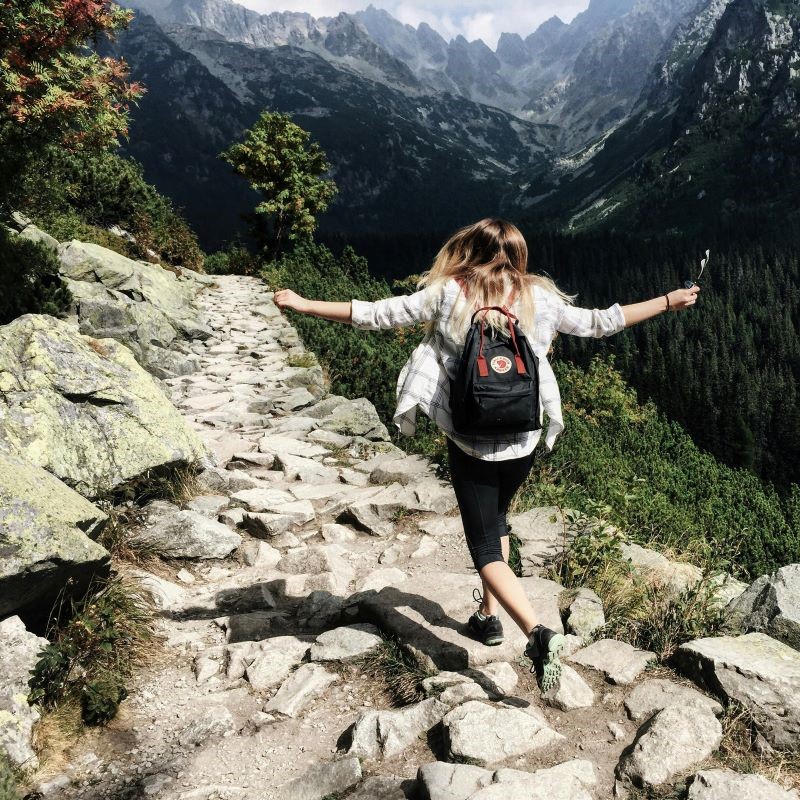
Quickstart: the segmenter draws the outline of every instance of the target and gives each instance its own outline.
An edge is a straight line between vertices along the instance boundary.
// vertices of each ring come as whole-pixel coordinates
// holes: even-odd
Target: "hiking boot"
[[[482,614],[480,609],[483,601],[482,595],[476,588],[473,593],[473,598],[480,604],[479,607],[468,620],[468,627],[475,637],[485,645],[490,646],[496,646],[501,644],[504,639],[504,635],[502,625],[498,616],[494,615],[486,615]]]
[[[537,625],[531,632],[524,653],[532,661],[531,672],[535,672],[541,691],[545,693],[558,684],[560,679],[562,669],[559,654],[565,643],[565,639],[563,635],[541,625]]]

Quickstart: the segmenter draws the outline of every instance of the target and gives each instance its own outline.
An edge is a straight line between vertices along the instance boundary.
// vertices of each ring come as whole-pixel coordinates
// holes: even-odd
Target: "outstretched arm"
[[[642,302],[621,306],[625,321],[626,327],[651,318],[667,310],[676,311],[688,308],[695,304],[697,299],[697,293],[701,290],[697,284],[688,289],[678,289],[670,292],[666,295]]]
[[[282,310],[287,308],[297,312],[323,318],[327,320],[349,324],[351,323],[351,302],[334,302],[309,300],[288,289],[283,289],[276,292],[273,299],[276,305]]]
[[[309,314],[333,321],[352,324],[356,328],[375,330],[403,327],[432,320],[436,314],[442,293],[440,289],[426,288],[409,295],[395,296],[376,301],[353,300],[346,302],[309,301],[290,290],[283,289],[275,292],[274,301],[280,309],[289,308],[301,313]]]

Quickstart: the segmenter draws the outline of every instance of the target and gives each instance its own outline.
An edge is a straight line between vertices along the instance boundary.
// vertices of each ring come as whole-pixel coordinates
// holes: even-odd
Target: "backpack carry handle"
[[[480,322],[480,338],[478,354],[476,361],[480,377],[488,377],[488,366],[483,352],[484,344],[485,316],[489,310],[495,310],[504,314],[507,318],[512,341],[515,352],[515,362],[518,375],[528,374],[520,352],[519,344],[516,337],[514,322],[518,319],[506,306],[487,306],[476,310],[472,316],[472,320],[471,324],[474,323],[475,318],[481,311],[485,312],[483,317]]]

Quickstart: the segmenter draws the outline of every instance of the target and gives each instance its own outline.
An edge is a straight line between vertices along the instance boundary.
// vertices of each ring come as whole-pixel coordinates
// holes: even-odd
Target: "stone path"
[[[704,767],[719,743],[721,706],[690,686],[654,678],[646,672],[652,656],[610,639],[583,649],[580,638],[569,636],[575,658],[558,693],[543,699],[520,657],[524,639],[505,616],[507,643],[487,649],[468,637],[464,623],[474,608],[472,589],[479,585],[468,558],[451,488],[439,481],[428,463],[393,446],[371,403],[327,395],[321,371],[258,279],[223,276],[199,298],[213,335],[183,346],[199,371],[166,381],[174,402],[211,449],[217,462],[200,475],[206,490],[181,507],[154,502],[135,538],[164,555],[155,572],[136,572],[159,606],[158,627],[166,645],[161,659],[141,670],[117,718],[106,729],[88,732],[75,748],[65,772],[46,765],[39,785],[41,796],[78,800],[110,798],[289,800],[336,798],[485,800],[496,797],[578,800],[613,797],[617,777],[640,787],[669,782]],[[409,706],[393,707],[379,680],[348,662],[381,644],[380,631],[397,636],[433,673],[423,684],[428,696]],[[558,585],[541,577],[536,569],[561,541],[562,528],[552,509],[537,509],[511,521],[525,545],[526,588],[549,626],[562,630]],[[727,793],[712,796],[736,798],[741,776],[706,769],[693,797],[709,797],[704,787],[725,785]],[[585,593],[573,608],[575,624],[596,628],[596,600]],[[759,797],[798,797],[764,781]],[[666,764],[658,756],[664,746],[677,751]]]

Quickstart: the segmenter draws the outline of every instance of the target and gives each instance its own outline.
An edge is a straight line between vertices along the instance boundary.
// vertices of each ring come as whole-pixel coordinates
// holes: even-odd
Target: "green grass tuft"
[[[53,711],[66,704],[79,702],[83,721],[89,725],[103,724],[115,716],[119,703],[126,697],[125,683],[130,678],[134,664],[153,649],[152,606],[146,601],[137,583],[129,579],[115,576],[103,582],[96,581],[84,597],[61,607],[52,622],[48,634],[50,642],[42,651],[30,679],[30,702],[39,704],[47,711]]]
[[[395,706],[406,706],[420,701],[426,697],[421,687],[422,680],[435,674],[436,671],[425,666],[399,641],[384,634],[384,640],[380,645],[353,662],[365,673],[374,677],[382,683]]]

